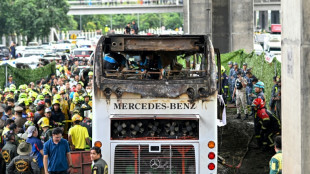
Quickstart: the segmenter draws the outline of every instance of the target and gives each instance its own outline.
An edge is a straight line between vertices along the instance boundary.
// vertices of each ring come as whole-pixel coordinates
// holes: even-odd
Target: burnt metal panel
[[[167,38],[163,39],[159,38],[155,39],[142,39],[136,38],[138,39],[126,39],[125,42],[125,51],[167,51],[171,52],[180,51],[199,51],[199,46],[195,44],[199,43],[199,39],[195,39],[177,38]]]

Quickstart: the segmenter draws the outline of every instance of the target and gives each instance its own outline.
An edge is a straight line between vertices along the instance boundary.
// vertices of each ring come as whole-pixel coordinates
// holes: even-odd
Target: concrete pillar
[[[251,52],[253,51],[254,43],[254,38],[253,31],[254,33],[253,25],[254,27],[253,20],[253,14],[254,4],[253,0],[231,0],[230,3],[230,16],[231,36],[231,40],[230,44],[231,48],[230,50],[233,51],[240,49],[245,49],[246,52]]]
[[[260,27],[262,30],[266,30],[267,32],[268,28],[268,11],[259,11],[259,23]]]
[[[213,30],[212,36],[213,44],[215,48],[219,48],[221,52],[221,53],[225,53],[229,52],[231,47],[230,44],[230,29],[229,16],[230,11],[229,7],[230,5],[229,1],[225,0],[213,0],[212,3],[212,22],[212,32]]]
[[[282,117],[282,134],[283,164],[283,173],[288,174],[292,173],[297,174],[310,174],[310,119],[309,115],[310,107],[310,29],[310,0],[282,0],[281,4],[282,12],[282,76]]]
[[[271,11],[271,24],[280,24],[280,12],[278,11]]]
[[[212,33],[212,9],[212,0],[184,0],[183,6],[184,18],[184,33],[187,34],[207,34],[211,35]]]

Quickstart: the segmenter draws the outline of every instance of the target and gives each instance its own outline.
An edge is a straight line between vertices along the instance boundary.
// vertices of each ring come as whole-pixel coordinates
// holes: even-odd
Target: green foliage
[[[152,14],[139,14],[139,18],[137,14],[126,14],[104,15],[92,15],[82,16],[82,26],[83,26],[82,30],[88,30],[87,25],[88,22],[92,22],[96,25],[96,29],[102,29],[104,32],[104,28],[107,24],[111,29],[111,19],[112,21],[112,28],[115,29],[123,28],[128,24],[126,23],[130,23],[135,20],[137,25],[139,20],[139,30],[141,31],[146,30],[150,28],[157,28],[163,26],[167,27],[165,28],[174,30],[175,28],[182,27],[183,25],[183,17],[178,13],[171,13],[155,14],[150,13]],[[79,24],[80,24],[80,16],[74,16],[74,20]]]
[[[281,74],[281,63],[274,58],[272,63],[268,63],[265,59],[265,55],[263,54],[259,56],[257,55],[253,52],[248,54],[246,53],[242,50],[239,50],[234,52],[223,54],[221,54],[221,62],[224,67],[225,67],[226,71],[226,73],[229,69],[228,65],[227,65],[229,61],[236,62],[239,64],[239,68],[243,63],[248,63],[248,68],[252,68],[252,74],[256,76],[260,81],[264,82],[265,86],[265,90],[266,102],[269,103],[272,88],[274,84],[273,81],[273,77],[276,76],[280,76]]]
[[[96,30],[96,24],[92,22],[89,22],[85,25],[87,26],[83,28],[86,28],[84,29],[88,31],[91,30]]]
[[[7,67],[8,75],[13,75],[13,80],[17,86],[21,85],[22,84],[28,84],[31,82],[35,82],[40,79],[49,77],[52,73],[56,73],[56,69],[55,67],[56,63],[54,62],[43,67],[32,70],[33,69],[21,69],[15,68],[11,66],[7,65],[9,67]],[[2,65],[4,66],[0,66],[0,76],[4,78],[0,78],[0,85],[2,88],[5,84],[5,67],[6,65]]]
[[[173,30],[175,29],[183,26],[183,21],[180,14],[178,13],[171,13],[167,14],[164,14],[163,17],[163,24],[167,29],[171,29]]]
[[[65,28],[68,24],[72,23],[69,16],[67,16],[69,9],[69,5],[66,0],[17,0],[13,1],[9,0],[0,1],[0,20],[2,25],[0,31],[0,35],[4,34],[8,35],[16,33],[27,37],[27,43],[31,41],[36,37],[44,37],[48,36],[52,27],[59,29]]]

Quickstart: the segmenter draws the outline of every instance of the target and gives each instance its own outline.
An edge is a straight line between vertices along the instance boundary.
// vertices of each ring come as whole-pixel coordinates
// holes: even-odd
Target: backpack
[[[236,88],[239,90],[243,88],[242,84],[238,79],[236,82]]]

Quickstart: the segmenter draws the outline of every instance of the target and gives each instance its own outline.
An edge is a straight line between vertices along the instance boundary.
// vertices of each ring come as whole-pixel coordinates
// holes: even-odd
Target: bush
[[[21,69],[15,68],[7,64],[8,65],[5,65],[0,66],[0,78],[0,83],[1,87],[4,87],[6,78],[5,79],[6,70],[6,66],[7,66],[7,71],[8,71],[7,75],[12,75],[13,77],[13,81],[15,82],[17,89],[19,85],[25,84],[29,84],[30,82],[34,82],[34,83],[38,80],[49,77],[51,74],[56,72],[56,68],[55,67],[56,63],[54,62],[43,67],[32,70],[33,69]]]

